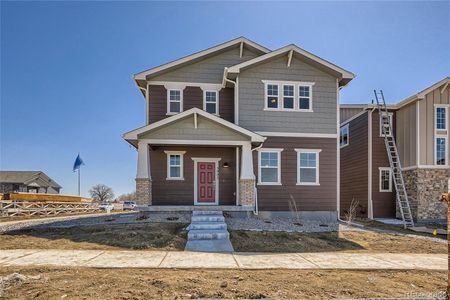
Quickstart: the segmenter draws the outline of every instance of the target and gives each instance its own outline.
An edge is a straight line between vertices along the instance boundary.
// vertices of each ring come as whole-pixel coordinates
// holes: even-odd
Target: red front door
[[[215,175],[215,162],[198,162],[198,203],[215,203],[215,180],[216,182]]]

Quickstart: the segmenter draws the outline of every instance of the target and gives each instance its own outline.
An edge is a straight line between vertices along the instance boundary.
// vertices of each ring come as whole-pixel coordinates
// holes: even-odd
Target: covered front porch
[[[194,108],[187,111],[125,134],[124,138],[138,149],[138,158],[136,182],[137,199],[140,211],[182,211],[205,210],[240,211],[251,211],[255,209],[256,190],[252,151],[262,144],[265,138],[227,121],[198,109]]]

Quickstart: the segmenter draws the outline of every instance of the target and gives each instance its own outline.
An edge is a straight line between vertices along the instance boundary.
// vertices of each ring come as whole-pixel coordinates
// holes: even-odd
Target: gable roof
[[[122,137],[130,143],[136,146],[136,142],[138,139],[138,135],[161,127],[165,125],[173,123],[186,117],[192,115],[197,114],[221,125],[241,134],[248,136],[252,142],[264,142],[266,138],[252,131],[248,130],[226,120],[211,114],[203,110],[195,107],[185,111],[161,120],[137,129],[133,130],[122,135]]]
[[[414,101],[424,99],[425,95],[434,90],[444,85],[448,86],[450,83],[450,77],[445,77],[445,78],[435,83],[421,91],[401,101],[397,104],[397,107],[400,108]]]
[[[38,179],[44,182],[48,187],[57,188],[61,188],[61,186],[49,177],[42,171],[0,171],[0,182],[11,183],[28,184]]]
[[[134,80],[137,82],[141,80],[146,80],[147,76],[156,74],[166,70],[188,64],[216,53],[241,44],[245,45],[263,54],[270,52],[270,49],[264,47],[244,37],[240,37],[229,41],[212,47],[192,54],[176,60],[170,62],[144,71],[134,75]]]
[[[350,82],[355,76],[354,74],[323,59],[293,44],[291,44],[271,52],[233,66],[226,69],[225,74],[235,74],[240,73],[240,71],[246,68],[269,59],[283,55],[291,51],[294,52],[304,58],[308,61],[319,64],[329,70],[339,74],[340,76],[340,86],[344,86]]]

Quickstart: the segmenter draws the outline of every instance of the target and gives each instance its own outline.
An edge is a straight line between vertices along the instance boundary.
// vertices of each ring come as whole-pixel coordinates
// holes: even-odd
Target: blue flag
[[[74,172],[82,166],[80,165],[84,165],[84,163],[79,154],[78,155],[74,163],[73,168],[73,172]]]

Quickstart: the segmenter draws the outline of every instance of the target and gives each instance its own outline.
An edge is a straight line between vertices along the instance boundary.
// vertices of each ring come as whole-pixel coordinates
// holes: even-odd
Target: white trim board
[[[316,138],[338,138],[338,134],[312,133],[289,132],[273,132],[257,131],[254,133],[256,133],[262,136],[269,137],[297,137]]]
[[[194,161],[194,205],[203,205],[201,206],[208,205],[218,205],[219,203],[219,186],[220,182],[219,177],[219,163],[221,159],[222,158],[215,158],[195,157],[190,158]],[[215,202],[213,203],[204,203],[198,202],[198,167],[197,167],[199,162],[211,162],[215,163]]]
[[[279,148],[260,148],[256,150],[258,151],[258,180],[257,184],[260,185],[282,185],[281,180],[281,152],[285,149]],[[262,152],[269,153],[277,153],[277,177],[278,181],[276,182],[262,182],[261,179],[261,154]]]
[[[320,181],[319,177],[320,173],[320,153],[323,149],[308,149],[304,148],[306,149],[293,149],[296,151],[297,159],[297,180],[296,185],[309,186],[318,186],[320,185]],[[300,179],[301,172],[300,171],[300,154],[302,154],[303,153],[312,153],[316,154],[316,164],[315,168],[316,172],[316,181],[314,182],[301,182]]]

